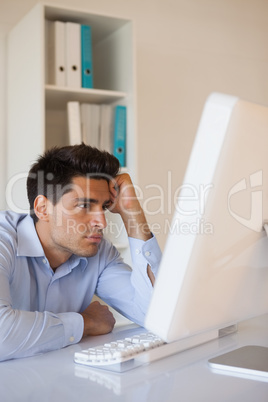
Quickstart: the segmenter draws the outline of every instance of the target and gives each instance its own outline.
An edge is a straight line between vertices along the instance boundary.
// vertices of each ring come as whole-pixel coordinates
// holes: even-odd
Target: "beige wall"
[[[156,230],[162,248],[167,235],[163,231],[165,221],[171,218],[173,209],[172,194],[181,183],[205,99],[211,92],[216,91],[232,94],[251,101],[268,104],[268,0],[64,0],[51,3],[87,9],[97,12],[131,18],[135,21],[136,31],[137,75],[137,129],[139,173],[138,180],[145,198],[149,199],[145,205],[148,210],[150,222]],[[1,189],[0,208],[4,207],[5,131],[5,36],[8,31],[37,1],[33,0],[0,0],[0,183]],[[160,200],[161,190],[166,195]],[[167,180],[171,181],[170,187]]]

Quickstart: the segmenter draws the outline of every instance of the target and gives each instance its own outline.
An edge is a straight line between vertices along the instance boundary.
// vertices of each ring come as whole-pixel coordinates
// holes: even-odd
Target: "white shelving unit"
[[[7,207],[22,211],[28,210],[28,204],[25,185],[28,170],[37,157],[50,147],[56,145],[62,146],[68,144],[66,105],[68,101],[75,101],[93,103],[108,103],[115,104],[119,103],[127,106],[127,168],[134,180],[136,171],[135,99],[134,80],[135,64],[133,38],[133,24],[131,20],[96,14],[81,10],[41,3],[36,5],[11,31],[8,38],[8,58],[7,108],[8,112],[7,121],[7,135],[8,149],[7,162],[8,186],[7,190],[8,202]],[[92,30],[93,69],[94,89],[60,87],[48,84],[47,80],[45,20],[71,21],[90,25]],[[126,240],[123,234],[123,238],[114,239],[116,244],[125,248]]]
[[[93,103],[119,103],[127,105],[127,167],[133,177],[136,171],[135,122],[134,65],[133,27],[132,21],[113,17],[94,14],[85,11],[46,4],[37,4],[10,32],[8,39],[8,120],[7,128],[8,132],[8,179],[18,174],[25,174],[40,153],[54,145],[66,145],[68,141],[66,121],[66,105],[68,101],[75,101]],[[60,87],[48,84],[46,78],[46,50],[45,19],[77,22],[91,25],[92,33],[94,89]],[[20,192],[18,202],[22,203],[22,196]]]

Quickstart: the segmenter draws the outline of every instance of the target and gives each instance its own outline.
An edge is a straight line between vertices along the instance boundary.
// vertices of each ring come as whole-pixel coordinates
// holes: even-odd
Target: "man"
[[[149,301],[161,254],[156,241],[150,232],[143,211],[137,198],[129,176],[125,174],[119,175],[119,162],[114,156],[83,144],[48,150],[32,167],[27,178],[27,190],[30,207],[30,215],[13,213],[9,211],[0,213],[0,360],[4,360],[23,357],[61,348],[80,341],[83,336],[104,334],[111,331],[115,323],[114,318],[108,307],[97,302],[90,303],[94,292],[110,305],[129,318],[142,325]],[[133,263],[132,270],[125,264],[114,246],[103,238],[103,231],[107,224],[105,216],[106,208],[121,215],[128,235]]]

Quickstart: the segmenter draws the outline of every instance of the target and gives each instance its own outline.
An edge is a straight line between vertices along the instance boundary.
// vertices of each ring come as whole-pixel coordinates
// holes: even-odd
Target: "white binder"
[[[102,104],[101,106],[100,104],[100,145],[99,143],[100,149],[107,151],[111,153],[113,152],[113,122],[114,124],[113,118],[114,106],[106,104]]]
[[[71,101],[67,103],[67,117],[68,127],[69,141],[69,145],[76,145],[82,143],[81,125],[80,110],[80,106],[79,102],[73,101]]]
[[[66,71],[65,48],[65,23],[61,21],[50,21],[46,20],[47,38],[47,69],[48,77],[47,82],[50,84],[60,86],[66,86]]]
[[[88,145],[99,148],[100,144],[100,105],[94,104],[83,103],[81,106],[81,116],[82,136],[82,140]]]
[[[66,32],[66,72],[67,86],[72,87],[81,88],[81,28],[80,24],[71,22],[65,22]]]

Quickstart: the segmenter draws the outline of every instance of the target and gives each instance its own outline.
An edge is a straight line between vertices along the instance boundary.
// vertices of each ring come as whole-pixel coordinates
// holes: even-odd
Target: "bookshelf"
[[[74,101],[92,103],[100,103],[121,104],[127,106],[127,147],[126,151],[127,169],[135,181],[136,170],[135,100],[134,77],[135,65],[133,38],[133,24],[131,20],[92,13],[86,10],[77,10],[72,8],[39,3],[12,29],[8,36],[7,57],[8,62],[7,101],[7,183],[8,207],[20,211],[28,211],[28,205],[25,187],[26,178],[29,168],[39,155],[52,146],[56,145],[61,146],[68,144],[67,121],[67,101]],[[47,79],[46,36],[46,20],[52,21],[59,20],[65,22],[69,21],[90,25],[92,30],[93,69],[94,75],[94,89],[62,87],[49,84]],[[119,247],[126,249],[126,240],[124,236],[114,241]]]

